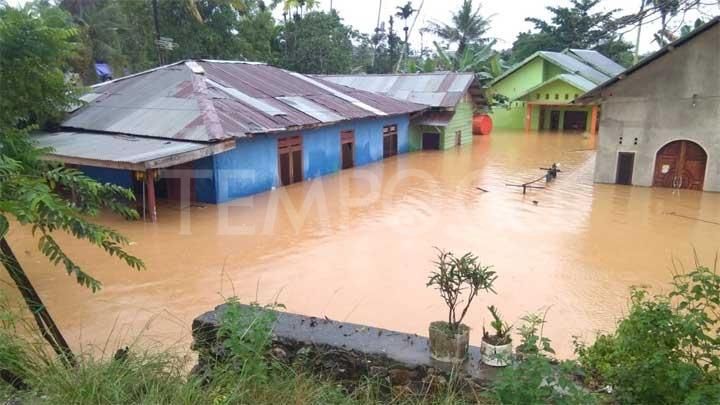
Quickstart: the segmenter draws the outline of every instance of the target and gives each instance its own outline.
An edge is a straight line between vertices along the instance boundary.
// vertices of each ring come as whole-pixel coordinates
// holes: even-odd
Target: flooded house
[[[190,60],[176,63],[96,85],[82,99],[85,103],[70,114],[57,132],[40,134],[36,138],[38,145],[53,148],[50,158],[76,165],[95,179],[133,188],[153,219],[156,215],[156,197],[186,202],[219,203],[376,161],[410,151],[409,123],[412,115],[426,110],[425,106],[322,81],[318,79],[259,63],[205,60]]]
[[[450,72],[432,72],[434,73],[326,75],[316,76],[326,81],[395,98],[399,100],[425,105],[429,108],[424,114],[414,117],[410,126],[409,145],[411,151],[422,150],[444,150],[472,143],[473,139],[472,125],[473,115],[477,107],[484,104],[483,97],[484,93],[472,73]]]
[[[594,178],[596,182],[715,191],[720,192],[720,85],[720,18],[716,18],[687,35],[669,44],[581,97],[579,103],[600,103],[603,110]]]
[[[491,115],[496,129],[513,129],[561,131],[588,131],[595,135],[600,111],[598,104],[577,105],[572,103],[576,98],[623,71],[623,67],[597,51],[577,49],[568,49],[562,52],[539,51],[519,63],[495,79],[490,86],[490,92],[504,96],[508,99],[507,107],[495,107]]]

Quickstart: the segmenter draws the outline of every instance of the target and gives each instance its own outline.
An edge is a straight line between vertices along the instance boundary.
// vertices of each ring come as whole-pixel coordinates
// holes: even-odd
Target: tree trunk
[[[7,271],[21,293],[26,304],[31,313],[32,313],[42,335],[55,351],[67,365],[76,366],[76,360],[74,354],[50,315],[37,292],[34,288],[13,252],[6,239],[3,237],[0,241],[0,252],[3,258],[2,262]]]

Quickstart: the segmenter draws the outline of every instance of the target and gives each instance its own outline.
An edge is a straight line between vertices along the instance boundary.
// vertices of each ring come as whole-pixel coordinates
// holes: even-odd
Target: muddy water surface
[[[195,206],[182,210],[167,203],[160,206],[158,224],[132,223],[105,216],[101,221],[125,233],[132,241],[131,251],[145,260],[148,271],[136,273],[82,243],[63,238],[69,252],[105,285],[102,291],[94,295],[78,286],[59,269],[52,269],[38,253],[28,232],[15,229],[10,240],[57,322],[75,346],[104,345],[112,330],[112,343],[142,335],[146,341],[188,344],[192,318],[236,294],[244,301],[271,302],[276,296],[290,311],[425,334],[428,323],[445,317],[442,300],[425,286],[436,246],[458,252],[473,251],[498,271],[497,295],[480,295],[466,322],[476,330],[470,340],[479,344],[483,322],[489,321],[485,306],[495,304],[512,323],[529,311],[550,307],[546,331],[563,355],[570,355],[573,334],[591,338],[596,330],[609,330],[626,307],[629,286],[642,284],[664,289],[671,275],[671,257],[690,264],[693,246],[708,263],[720,246],[720,194],[593,184],[594,139],[576,135],[496,133],[489,137],[476,137],[474,145],[444,152],[422,152],[409,154],[222,205]],[[519,188],[505,186],[541,177],[540,167],[558,161],[563,171],[556,182],[541,190],[531,190],[524,196]]]

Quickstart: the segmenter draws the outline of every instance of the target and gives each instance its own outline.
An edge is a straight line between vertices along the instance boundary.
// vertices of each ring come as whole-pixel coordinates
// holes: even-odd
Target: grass
[[[13,398],[24,404],[230,404],[393,404],[402,405],[478,403],[482,398],[464,398],[451,385],[439,391],[422,395],[413,394],[404,389],[390,387],[388,381],[367,379],[357,383],[350,389],[341,384],[306,371],[302,365],[290,366],[247,355],[256,349],[264,349],[267,342],[251,341],[255,348],[246,346],[248,335],[264,336],[266,332],[250,329],[266,323],[259,318],[243,318],[244,314],[237,312],[225,321],[224,329],[229,342],[237,346],[227,348],[242,354],[231,361],[216,365],[209,373],[211,379],[188,373],[191,365],[189,356],[168,351],[152,352],[133,347],[120,357],[85,353],[79,354],[77,367],[67,367],[48,350],[38,335],[25,331],[33,328],[14,317],[0,298],[0,373],[17,377],[15,387],[0,377],[0,404]],[[264,316],[261,311],[252,316]]]

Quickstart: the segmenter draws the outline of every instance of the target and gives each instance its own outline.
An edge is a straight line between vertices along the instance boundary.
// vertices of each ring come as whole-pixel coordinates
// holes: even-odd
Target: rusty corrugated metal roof
[[[444,72],[436,72],[432,73],[400,74],[366,74],[344,75],[316,75],[315,77],[340,85],[392,97],[399,100],[422,104],[432,107],[447,108],[452,108],[456,106],[473,83],[475,78],[474,73]]]
[[[181,140],[209,142],[259,133],[275,132],[312,126],[326,125],[344,120],[410,113],[423,110],[425,106],[346,87],[329,84],[321,80],[263,64],[229,61],[194,60],[180,62],[93,86],[86,105],[73,112],[61,126],[70,129],[104,132]]]

